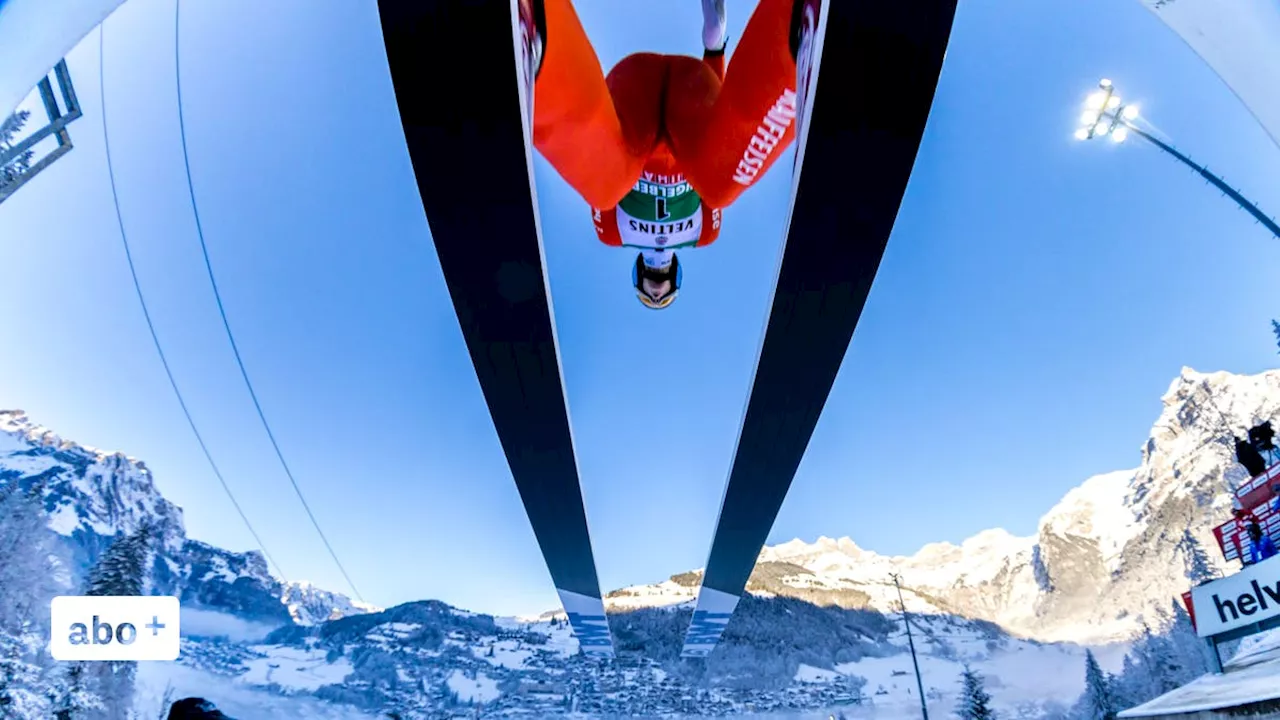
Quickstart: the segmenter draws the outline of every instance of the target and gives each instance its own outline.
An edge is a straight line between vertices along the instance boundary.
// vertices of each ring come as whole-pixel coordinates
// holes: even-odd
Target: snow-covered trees
[[[33,631],[43,634],[50,600],[57,591],[53,578],[57,567],[50,535],[41,506],[41,485],[25,489],[12,484],[0,487],[0,632],[12,635]]]
[[[1103,672],[1091,650],[1087,650],[1085,661],[1085,690],[1077,704],[1075,715],[1077,720],[1114,720],[1118,711],[1112,679]]]
[[[84,595],[93,596],[135,596],[144,594],[146,575],[150,561],[150,548],[153,532],[149,526],[144,525],[134,532],[119,539],[112,543],[90,570]]]
[[[1208,668],[1202,640],[1195,634],[1188,615],[1177,601],[1172,602],[1172,620],[1161,634],[1153,633],[1146,627],[1125,658],[1123,671],[1115,681],[1117,699],[1123,708],[1138,705],[1183,685],[1206,672]]]
[[[88,679],[86,675],[86,663],[73,663],[66,668],[50,696],[54,717],[58,720],[77,720],[88,717],[93,713],[100,713],[106,709],[101,699],[88,688]]]
[[[991,697],[986,691],[984,685],[984,678],[965,663],[961,678],[962,689],[956,705],[956,715],[961,720],[991,720],[996,716],[990,706]]]
[[[25,124],[30,114],[28,111],[20,111],[10,116],[0,123],[0,154],[12,148],[16,136]],[[27,151],[9,163],[0,168],[0,190],[14,181],[29,168],[32,155],[31,151]]]
[[[1148,627],[1144,626],[1142,634],[1135,643],[1131,651],[1125,656],[1122,672],[1115,680],[1114,688],[1118,705],[1126,707],[1140,704],[1178,686],[1177,680],[1171,676],[1171,670],[1175,663],[1169,644],[1162,638],[1153,635]]]
[[[1189,528],[1183,531],[1183,536],[1178,543],[1178,549],[1182,551],[1185,567],[1186,577],[1195,584],[1218,577],[1219,574],[1200,542],[1193,536]]]
[[[135,687],[136,662],[113,662],[73,663],[67,670],[62,684],[65,689],[58,699],[58,710],[66,714],[58,716],[64,720],[78,720],[82,718],[109,718],[126,717],[132,705]],[[114,596],[143,595],[146,589],[146,577],[151,558],[152,529],[145,525],[134,532],[119,538],[109,546],[89,571],[84,594],[91,596]]]
[[[1168,636],[1177,658],[1182,664],[1182,674],[1179,684],[1183,684],[1210,671],[1205,640],[1199,637],[1187,612],[1178,600],[1171,601],[1173,621],[1168,631]]]
[[[1178,601],[1173,600],[1169,618],[1158,633],[1145,626],[1124,659],[1122,671],[1114,677],[1103,672],[1091,652],[1086,653],[1086,688],[1072,711],[1073,720],[1109,720],[1122,710],[1142,704],[1191,681],[1208,671],[1206,649],[1202,640],[1197,636],[1187,613]]]
[[[23,488],[16,483],[0,484],[0,716],[19,718],[47,717],[48,679],[49,659],[43,650],[48,636],[49,604],[58,589],[54,579],[57,565],[50,532],[46,528],[41,503],[42,485]]]

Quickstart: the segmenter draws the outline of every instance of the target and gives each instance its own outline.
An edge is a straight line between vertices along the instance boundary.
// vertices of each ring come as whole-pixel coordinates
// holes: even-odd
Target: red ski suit
[[[591,206],[599,240],[610,245],[622,245],[616,219],[616,207],[630,193],[641,190],[645,180],[671,184],[687,181],[702,202],[705,211],[696,246],[711,244],[719,234],[720,212],[763,175],[794,138],[796,65],[788,40],[794,0],[761,0],[749,21],[726,72],[724,54],[708,52],[701,61],[693,57],[644,53],[626,56],[606,76],[569,0],[545,0],[545,52],[535,86],[533,141],[536,148]]]

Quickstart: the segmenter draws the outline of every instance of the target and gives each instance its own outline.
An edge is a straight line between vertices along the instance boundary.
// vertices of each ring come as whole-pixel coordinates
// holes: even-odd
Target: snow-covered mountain
[[[271,576],[262,554],[229,552],[186,537],[181,510],[160,496],[143,462],[67,442],[17,411],[0,412],[0,484],[36,490],[63,551],[62,584],[71,588],[113,538],[148,523],[161,539],[151,578],[152,591],[177,594],[184,607],[184,627],[217,627],[228,616],[256,629],[252,639],[215,632],[185,639],[179,665],[158,664],[143,673],[142,708],[149,714],[167,683],[199,693],[216,687],[241,717],[367,717],[395,708],[408,717],[432,717],[478,702],[491,715],[565,712],[660,715],[694,710],[705,715],[831,709],[850,702],[870,703],[892,715],[913,712],[917,702],[903,623],[893,613],[897,593],[887,579],[890,572],[902,573],[907,608],[920,613],[913,624],[930,708],[944,711],[956,698],[962,663],[985,673],[997,711],[1027,717],[1057,715],[1083,688],[1083,653],[1090,644],[1106,671],[1119,671],[1127,646],[1113,641],[1130,637],[1145,619],[1157,625],[1192,579],[1223,568],[1209,529],[1229,514],[1228,486],[1244,478],[1225,439],[1280,410],[1280,371],[1247,376],[1184,370],[1171,386],[1136,469],[1098,475],[1069,492],[1041,519],[1036,536],[1019,538],[999,529],[984,531],[958,545],[931,543],[910,557],[889,557],[861,548],[849,538],[789,542],[764,549],[748,587],[755,596],[744,600],[717,651],[700,670],[678,661],[679,646],[700,578],[697,571],[678,574],[663,582],[614,591],[607,599],[619,662],[604,667],[576,655],[576,642],[558,612],[530,620],[492,618],[424,600],[381,611],[305,583],[284,584]],[[202,622],[187,623],[188,609]]]
[[[154,592],[178,595],[184,608],[230,613],[243,620],[270,625],[289,623],[307,624],[378,609],[353,602],[344,595],[315,588],[306,583],[283,584],[271,575],[261,552],[234,553],[186,537],[182,511],[159,493],[145,463],[117,452],[106,452],[65,440],[53,432],[32,422],[21,410],[0,411],[0,485],[12,483],[25,490],[37,487],[48,515],[48,528],[58,535],[65,572],[60,582],[68,589],[77,588],[89,566],[118,535],[131,533],[148,522],[159,539],[150,581]]]
[[[820,538],[812,544],[796,540],[764,549],[748,589],[759,594],[777,594],[848,607],[894,608],[897,600],[888,573],[901,573],[908,609],[992,621],[1011,633],[1043,641],[1104,642],[1130,638],[1145,621],[1154,625],[1170,613],[1170,603],[1198,579],[1227,569],[1210,530],[1230,517],[1230,495],[1226,490],[1247,477],[1234,460],[1231,435],[1280,414],[1280,370],[1248,376],[1220,372],[1207,374],[1184,368],[1162,398],[1163,408],[1141,450],[1138,467],[1091,477],[1069,492],[1041,518],[1036,536],[1018,538],[1000,529],[983,531],[960,544],[931,543],[910,557],[886,556],[861,548],[850,538]],[[617,590],[606,601],[615,608],[678,604],[694,598],[700,574],[691,571],[660,583]]]
[[[366,603],[354,600],[343,594],[320,588],[307,581],[290,581],[283,584],[281,600],[288,609],[293,621],[300,625],[315,625],[328,621],[359,614],[379,612],[382,608]]]

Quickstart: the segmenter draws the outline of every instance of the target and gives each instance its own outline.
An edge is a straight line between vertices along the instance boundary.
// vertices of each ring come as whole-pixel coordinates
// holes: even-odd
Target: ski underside
[[[429,225],[463,334],[506,457],[553,581],[584,653],[606,656],[613,652],[586,521],[560,367],[532,175],[527,92],[523,83],[513,0],[379,0],[384,39],[404,132]],[[956,0],[823,0],[814,41],[809,88],[802,88],[793,195],[775,291],[704,577],[683,650],[685,657],[704,657],[714,649],[736,606],[802,458],[850,342],[901,204],[930,110],[954,16]],[[468,39],[492,32],[512,31],[512,53],[474,48]],[[486,193],[458,193],[460,187],[485,187]]]
[[[701,587],[682,653],[686,657],[705,657],[715,648],[738,603],[803,456],[843,360],[875,276],[908,183],[933,100],[953,22],[957,0],[824,0],[814,41],[812,73],[798,138],[792,204],[772,303]]]
[[[512,0],[379,0],[378,4],[391,74],[408,148],[430,230],[471,358],[518,490],[553,581],[581,649],[588,654],[610,657],[613,651],[588,530],[561,373],[533,183],[527,98],[520,70]],[[511,48],[502,52],[503,32],[511,33]]]

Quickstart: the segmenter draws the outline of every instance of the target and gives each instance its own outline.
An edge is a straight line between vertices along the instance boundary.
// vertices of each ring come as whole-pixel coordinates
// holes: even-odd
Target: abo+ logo
[[[51,653],[56,660],[103,661],[176,660],[179,652],[179,602],[174,596],[61,596],[54,599],[51,608]]]

